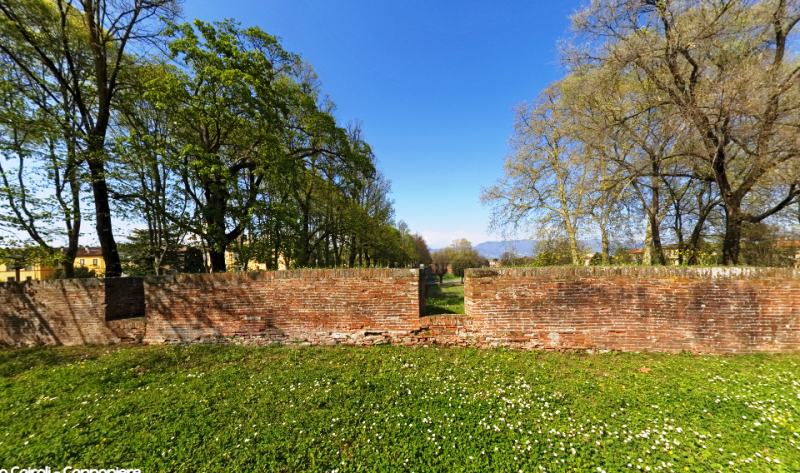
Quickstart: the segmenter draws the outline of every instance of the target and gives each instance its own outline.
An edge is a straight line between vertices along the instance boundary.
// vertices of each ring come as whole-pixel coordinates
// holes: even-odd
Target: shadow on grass
[[[23,372],[36,367],[55,367],[86,360],[93,360],[101,356],[103,352],[99,350],[97,346],[88,345],[69,347],[48,345],[23,348],[8,348],[0,349],[0,378],[11,378]],[[109,346],[103,351],[114,350],[114,346]]]
[[[430,284],[426,286],[426,315],[465,315],[464,296],[464,288],[463,284],[448,284],[444,285]]]

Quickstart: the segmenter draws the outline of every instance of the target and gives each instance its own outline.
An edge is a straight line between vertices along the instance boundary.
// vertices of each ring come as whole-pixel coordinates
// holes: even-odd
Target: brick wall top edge
[[[134,285],[141,284],[143,280],[142,278],[125,277],[127,278],[97,278],[75,279],[43,280],[36,280],[17,282],[0,282],[0,289],[5,288],[18,288],[27,285],[33,286],[38,288],[55,287],[84,287],[113,286]]]
[[[376,279],[380,278],[395,279],[411,279],[416,281],[422,277],[419,269],[413,269],[315,269],[229,273],[182,274],[166,276],[144,278],[145,284],[156,284],[190,282],[200,283],[205,282],[228,281],[287,279]]]
[[[789,268],[732,267],[661,267],[647,266],[595,267],[549,267],[527,268],[490,268],[468,269],[466,273],[466,279],[479,279],[483,278],[524,277],[546,279],[604,278],[611,277],[621,277],[645,279],[660,279],[679,278],[702,279],[791,279],[800,280],[800,270]]]

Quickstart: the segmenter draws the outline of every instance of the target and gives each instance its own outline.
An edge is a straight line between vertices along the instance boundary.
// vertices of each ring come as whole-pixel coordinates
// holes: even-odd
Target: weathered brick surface
[[[473,330],[472,318],[466,316],[446,315],[436,315],[434,316],[426,316],[420,319],[420,331],[415,333],[414,342],[418,344],[436,343],[442,345],[481,346],[484,338]]]
[[[101,344],[135,338],[144,332],[144,298],[142,280],[133,278],[113,279],[94,279],[49,281],[33,281],[18,283],[0,283],[0,345],[20,346],[43,344],[77,345],[90,343]]]
[[[313,270],[169,276],[145,279],[147,326],[145,341],[149,343],[239,341],[247,343],[270,343],[274,342],[333,345],[337,344],[366,345],[384,343],[408,343],[411,332],[419,329],[420,314],[424,307],[424,281],[418,269],[363,269],[359,270]]]
[[[465,308],[472,321],[472,328],[467,330],[482,344],[551,349],[601,349],[631,351],[690,351],[708,353],[780,352],[800,350],[800,271],[790,269],[762,268],[718,268],[591,267],[587,268],[544,268],[468,270],[465,282]]]
[[[139,278],[111,278],[104,279],[105,291],[105,302],[106,306],[105,311],[107,321],[122,319],[143,318],[145,314],[145,303],[143,279]]]
[[[800,271],[783,269],[707,268],[592,267],[468,270],[465,282],[466,316],[424,316],[424,281],[417,270],[317,270],[168,276],[163,278],[55,281],[0,284],[0,345],[107,343],[144,338],[146,342],[286,343],[316,345],[437,344],[467,346],[501,346],[560,350],[581,349],[718,353],[800,351]]]

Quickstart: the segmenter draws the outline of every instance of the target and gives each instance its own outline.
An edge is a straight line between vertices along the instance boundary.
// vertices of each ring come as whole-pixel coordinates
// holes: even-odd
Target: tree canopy
[[[800,201],[800,58],[792,45],[797,43],[800,2],[777,0],[747,1],[601,0],[592,2],[572,15],[574,37],[563,44],[562,57],[567,73],[530,104],[518,105],[504,178],[482,192],[482,201],[493,208],[493,225],[499,229],[535,228],[541,236],[564,238],[569,244],[574,265],[578,263],[577,242],[581,236],[600,234],[603,261],[610,261],[612,235],[645,234],[645,261],[665,265],[664,238],[681,247],[681,261],[695,264],[705,242],[718,238],[722,264],[739,264],[744,231],[765,221],[778,221]]]
[[[234,21],[178,23],[179,3],[171,1],[95,3],[82,1],[74,4],[53,0],[17,0],[0,4],[0,145],[5,153],[0,167],[0,203],[4,210],[0,225],[22,237],[20,245],[34,246],[64,263],[65,275],[71,276],[87,202],[93,203],[97,235],[110,277],[120,275],[123,270],[111,218],[146,226],[131,235],[124,260],[128,272],[159,273],[182,266],[175,258],[188,246],[197,245],[207,255],[203,264],[210,272],[255,267],[406,266],[418,260],[418,244],[405,223],[395,223],[390,181],[377,169],[375,157],[356,120],[342,126],[334,117],[335,106],[324,92],[313,67],[282,47],[280,40],[257,27],[243,28]],[[67,242],[65,253],[58,248],[57,241]]]

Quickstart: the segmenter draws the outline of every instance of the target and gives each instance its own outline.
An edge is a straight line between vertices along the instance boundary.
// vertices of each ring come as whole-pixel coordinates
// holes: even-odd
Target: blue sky
[[[457,238],[468,238],[475,244],[501,238],[487,233],[490,210],[479,205],[480,189],[502,176],[502,168],[513,121],[512,106],[522,101],[533,100],[539,91],[561,76],[557,53],[557,41],[569,36],[569,14],[582,3],[577,1],[440,2],[422,1],[293,1],[189,0],[184,5],[184,19],[214,21],[232,17],[246,26],[257,25],[269,33],[281,37],[284,48],[299,55],[314,66],[323,84],[323,89],[338,106],[337,117],[343,124],[352,119],[362,119],[365,136],[374,150],[383,173],[391,180],[397,220],[404,220],[414,232],[422,233],[431,248],[444,247]]]

